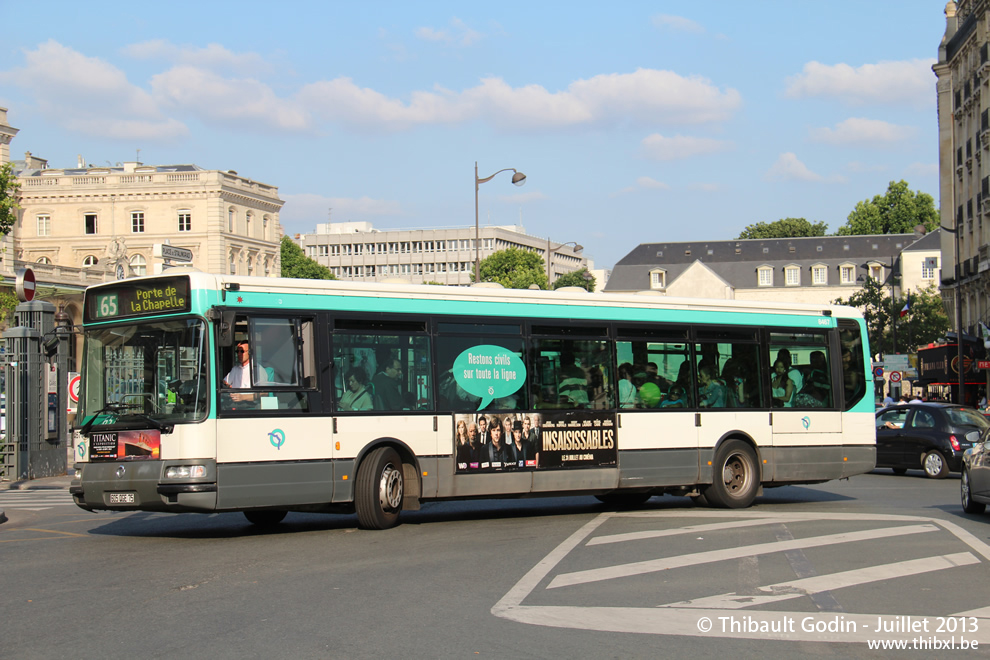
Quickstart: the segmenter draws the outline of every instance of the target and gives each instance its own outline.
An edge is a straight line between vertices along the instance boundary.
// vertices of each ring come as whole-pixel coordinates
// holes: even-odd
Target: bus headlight
[[[190,465],[186,466],[170,466],[165,469],[165,479],[178,479],[201,478],[206,476],[206,467],[202,465]]]

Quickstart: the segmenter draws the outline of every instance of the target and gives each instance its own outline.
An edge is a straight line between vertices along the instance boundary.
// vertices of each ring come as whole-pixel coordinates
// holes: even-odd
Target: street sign
[[[68,391],[69,401],[73,404],[77,404],[79,400],[79,393],[81,382],[81,376],[75,372],[69,373]]]
[[[188,249],[177,247],[167,244],[153,244],[153,255],[162,259],[183,262],[191,262],[193,259],[193,252]]]
[[[22,302],[30,302],[34,298],[36,290],[36,279],[32,269],[28,268],[17,270],[15,282],[15,290],[19,300]]]
[[[874,376],[877,378],[882,378],[884,374],[884,367],[880,366],[876,366],[878,367],[874,367]]]
[[[894,371],[889,373],[889,381],[892,383],[899,383],[902,378],[902,373],[898,371]]]

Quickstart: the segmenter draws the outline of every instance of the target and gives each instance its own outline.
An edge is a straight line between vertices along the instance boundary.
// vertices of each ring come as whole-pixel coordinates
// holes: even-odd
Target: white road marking
[[[990,546],[953,523],[935,518],[889,514],[837,513],[804,513],[786,514],[757,512],[684,511],[606,512],[582,526],[537,564],[492,607],[491,612],[498,617],[523,623],[573,629],[718,638],[858,643],[878,639],[910,641],[917,632],[879,632],[876,625],[881,618],[888,623],[899,618],[923,619],[918,613],[906,618],[896,611],[876,614],[793,611],[762,611],[723,606],[705,609],[684,606],[636,607],[527,606],[522,604],[568,555],[611,518],[672,518],[748,519],[761,519],[763,523],[785,521],[830,520],[858,523],[879,521],[916,524],[898,528],[902,531],[912,529],[917,533],[932,531],[930,527],[944,529],[973,550],[974,554],[964,552],[934,558],[944,563],[938,570],[981,563],[975,554],[990,560]],[[836,589],[843,585],[813,581],[828,580],[853,582],[853,574],[861,573],[859,584],[899,578],[914,564],[913,560],[896,564],[896,568],[881,566],[840,573],[835,575],[804,578],[804,587]],[[976,617],[978,628],[965,636],[971,641],[990,645],[990,610],[989,606],[953,614],[940,612],[926,616],[933,623],[940,617]],[[744,618],[759,628],[771,627],[789,618],[792,622],[791,630],[780,632],[734,630],[726,626],[731,617]],[[828,621],[840,622],[841,631],[802,629],[801,622],[808,619],[821,623]],[[703,630],[700,623],[706,617],[711,627]],[[856,537],[854,533],[845,535],[849,541]],[[883,576],[870,578],[880,570]],[[586,572],[568,574],[572,578]],[[788,585],[803,584],[791,580]]]
[[[547,588],[551,589],[631,576],[653,572],[739,558],[748,556],[830,545],[938,531],[938,528],[930,524],[905,526],[875,529],[767,543],[690,554],[562,574],[554,578]]]
[[[794,518],[767,518],[763,519],[749,520],[722,523],[714,523],[669,529],[644,531],[595,537],[587,542],[588,546],[674,536],[748,527],[780,523],[795,522]],[[815,516],[809,516],[804,520],[814,520]]]
[[[758,587],[760,591],[769,592],[764,594],[726,594],[657,606],[659,607],[738,609],[778,602],[817,593],[891,579],[980,563],[979,559],[970,552],[951,554],[869,567]]]

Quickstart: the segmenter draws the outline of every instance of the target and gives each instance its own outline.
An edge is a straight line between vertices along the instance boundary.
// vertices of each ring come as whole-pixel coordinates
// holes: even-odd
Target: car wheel
[[[710,505],[717,508],[744,508],[750,506],[754,500],[759,489],[760,483],[759,469],[755,452],[748,444],[738,440],[728,440],[719,447],[713,463],[713,483],[705,488],[703,495]]]
[[[389,529],[397,524],[403,501],[404,489],[404,479],[402,463],[397,452],[389,447],[381,447],[375,450],[359,465],[355,486],[355,505],[359,526],[363,529]]]
[[[906,474],[907,470],[906,468],[892,468],[892,470],[893,474],[898,475],[902,475]]]
[[[970,478],[968,469],[964,468],[961,475],[960,484],[960,492],[962,508],[967,514],[979,514],[984,512],[986,508],[986,504],[973,501],[970,485]]]
[[[943,478],[948,475],[949,470],[944,458],[940,452],[936,450],[929,450],[923,457],[922,462],[923,468],[927,477],[938,479]]]

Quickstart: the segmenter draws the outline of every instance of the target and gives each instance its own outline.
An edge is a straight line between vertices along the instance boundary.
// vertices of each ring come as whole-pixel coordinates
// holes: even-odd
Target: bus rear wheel
[[[748,444],[738,440],[728,440],[721,445],[715,455],[713,466],[713,483],[705,488],[703,495],[710,505],[719,508],[744,508],[750,506],[755,499],[759,486],[759,474],[756,454]]]
[[[402,464],[397,452],[390,447],[381,447],[374,450],[361,464],[358,470],[355,487],[355,508],[360,528],[378,530],[391,528],[397,524],[402,505],[404,490],[404,481]]]

